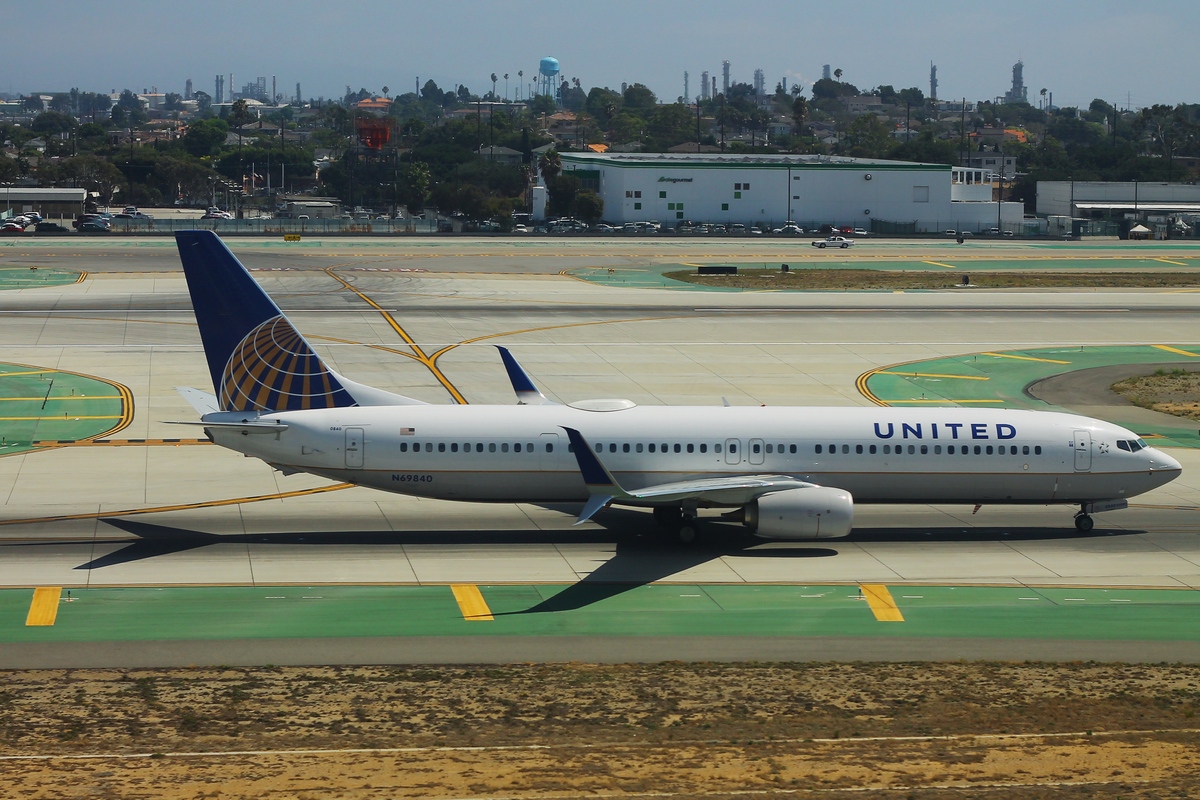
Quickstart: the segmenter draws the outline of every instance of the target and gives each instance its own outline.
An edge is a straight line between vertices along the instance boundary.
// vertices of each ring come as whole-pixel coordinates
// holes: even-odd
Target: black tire
[[[843,249],[846,249],[849,245],[845,243],[843,243],[839,246]]]
[[[826,244],[825,243],[821,243],[817,246],[821,249],[825,249],[826,248]]]
[[[676,534],[676,538],[680,544],[690,546],[696,544],[699,538],[698,531],[694,522],[689,520],[679,527]]]
[[[1094,520],[1089,515],[1081,514],[1075,517],[1075,526],[1077,530],[1082,533],[1088,533],[1092,531],[1094,527]]]

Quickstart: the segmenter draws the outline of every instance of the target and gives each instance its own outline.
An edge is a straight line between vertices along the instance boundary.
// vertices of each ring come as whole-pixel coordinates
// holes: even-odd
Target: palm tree
[[[389,95],[389,87],[386,85],[382,87],[382,91],[386,99]]]
[[[508,83],[509,79],[509,74],[505,73],[503,76],[506,82],[506,89],[505,102],[508,103],[509,93],[509,87]]]
[[[517,74],[519,79],[518,84],[518,94],[517,99],[520,100],[521,94],[521,85],[523,81],[523,70],[519,70]]]
[[[495,100],[496,96],[496,86],[498,79],[497,74],[493,72],[490,76],[493,85],[492,94],[492,99]]]
[[[840,82],[844,71],[840,68],[834,69],[834,76],[836,80]]]
[[[561,160],[559,154],[554,150],[549,150],[540,157],[538,163],[538,169],[545,181],[549,181],[560,174],[561,170]]]
[[[1039,91],[1042,98],[1042,106],[1045,111],[1045,103],[1047,92],[1047,88],[1043,88]]]

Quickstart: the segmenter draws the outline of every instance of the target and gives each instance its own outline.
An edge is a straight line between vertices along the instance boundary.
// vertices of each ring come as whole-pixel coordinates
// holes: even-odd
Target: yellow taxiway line
[[[987,381],[991,378],[984,376],[976,376],[949,374],[905,372],[890,370],[879,370],[874,374],[881,374],[894,375],[906,377],[929,378],[954,379],[958,379],[982,381]]]
[[[925,263],[950,269],[957,269],[957,266],[929,260],[925,260],[921,263]]]
[[[453,584],[451,588],[455,599],[465,620],[470,621],[493,621],[494,618],[491,611],[476,584]]]
[[[35,589],[26,621],[26,626],[54,626],[56,619],[61,595],[62,587],[39,587]]]
[[[986,356],[1019,360],[1066,365],[1072,363],[1068,361],[1016,355],[993,352],[985,352],[980,354]]]
[[[1173,353],[1193,357],[1200,357],[1200,354],[1165,345],[1154,345],[1154,348]]]
[[[1154,260],[1165,263],[1174,265],[1183,266],[1187,267],[1192,265],[1183,262],[1175,261],[1159,257],[1161,258],[1155,258]]]
[[[869,605],[876,619],[883,622],[903,622],[904,619],[894,600],[886,586],[878,584],[862,584],[859,588]]]

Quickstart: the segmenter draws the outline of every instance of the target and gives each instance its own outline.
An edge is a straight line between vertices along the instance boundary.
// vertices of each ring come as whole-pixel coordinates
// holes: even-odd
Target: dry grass
[[[586,794],[729,797],[748,789],[769,796],[826,797],[835,789],[877,789],[887,797],[1180,797],[1199,782],[1200,671],[1193,667],[1011,664],[666,664],[651,665],[546,665],[416,668],[301,668],[12,672],[0,674],[0,755],[111,754],[88,760],[0,761],[0,795],[16,797],[192,798],[197,797],[574,797]],[[869,741],[866,737],[950,737]]]
[[[894,290],[949,289],[961,284],[964,274],[970,276],[971,286],[979,289],[1038,288],[1181,288],[1200,286],[1200,272],[1091,272],[973,271],[969,269],[930,271],[896,271],[861,269],[812,269],[801,267],[785,272],[762,269],[743,269],[736,275],[697,275],[694,271],[682,270],[665,273],[665,277],[686,282],[715,287],[767,290]]]
[[[1200,373],[1188,371],[1182,368],[1172,369],[1157,369],[1153,375],[1132,377],[1115,384],[1110,388],[1138,406],[1195,420],[1200,420]]]

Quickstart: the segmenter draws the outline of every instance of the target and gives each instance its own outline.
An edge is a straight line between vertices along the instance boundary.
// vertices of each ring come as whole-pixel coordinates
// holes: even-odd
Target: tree
[[[78,186],[98,193],[106,205],[111,204],[116,188],[125,184],[126,180],[121,171],[106,159],[93,155],[83,155],[61,160],[54,178],[56,182]]]
[[[435,82],[430,78],[423,86],[421,92],[422,99],[428,100],[442,105],[443,93]]]
[[[591,225],[600,221],[603,216],[604,206],[603,199],[594,192],[585,190],[580,192],[576,197],[575,206],[575,212],[581,220]]]
[[[496,99],[496,94],[497,74],[493,71],[490,76],[492,84],[492,89],[491,96],[493,100]]]
[[[123,110],[125,119],[130,127],[142,124],[148,121],[149,117],[140,98],[130,90],[126,89],[121,92],[115,107]]]
[[[71,113],[74,109],[71,95],[67,93],[55,93],[49,103],[49,110],[64,113]]]
[[[657,103],[657,98],[653,92],[647,87],[640,83],[634,83],[625,90],[623,97],[625,108],[634,111],[646,111],[653,108]]]
[[[199,115],[204,116],[211,114],[212,98],[207,92],[200,90],[194,92],[193,96],[197,103],[197,110]]]
[[[557,151],[552,149],[542,154],[538,161],[538,170],[547,184],[561,173],[562,166],[560,157]]]
[[[909,88],[900,90],[898,94],[900,102],[912,106],[923,106],[925,102],[925,97],[922,90],[916,87]]]
[[[844,142],[850,155],[857,157],[876,158],[884,157],[895,142],[891,136],[891,127],[873,114],[866,114],[856,118],[846,130]]]
[[[40,112],[45,109],[43,101],[40,96],[32,96],[25,97],[22,103],[24,109],[33,112]]]
[[[838,68],[834,70],[834,78],[840,83],[843,73],[844,75],[842,68]]]
[[[182,96],[178,93],[170,92],[165,95],[163,105],[163,109],[167,111],[181,111],[184,109]]]
[[[225,141],[228,133],[229,127],[225,121],[215,118],[195,122],[190,125],[187,132],[183,138],[184,146],[189,154],[197,158],[216,155]]]
[[[70,114],[56,111],[46,111],[35,117],[30,126],[32,130],[43,136],[69,133],[77,127],[77,121]]]
[[[410,213],[419,213],[424,207],[425,200],[428,196],[431,182],[431,175],[428,165],[422,162],[414,162],[406,166],[401,178],[401,187],[403,202],[408,209]]]
[[[808,107],[807,100],[802,96],[797,96],[792,104],[792,112],[791,114],[794,125],[795,133],[801,134],[808,116]]]

